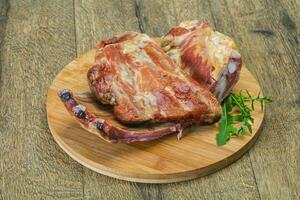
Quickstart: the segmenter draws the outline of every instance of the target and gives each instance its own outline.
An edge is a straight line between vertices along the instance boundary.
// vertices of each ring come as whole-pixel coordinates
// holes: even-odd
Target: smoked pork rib
[[[110,142],[117,143],[117,142],[126,143],[138,142],[154,140],[169,134],[173,133],[177,133],[180,138],[183,127],[181,124],[175,124],[167,127],[161,128],[155,130],[135,131],[130,131],[126,129],[115,126],[107,120],[101,118],[97,118],[94,114],[86,109],[83,105],[78,103],[72,92],[69,90],[65,89],[57,93],[68,111],[71,115],[75,117],[82,127],[90,132],[94,133],[100,136],[105,140]]]
[[[212,123],[219,119],[221,111],[219,103],[209,90],[199,85],[196,81],[185,75],[182,71],[158,45],[150,38],[146,35],[133,32],[127,32],[127,33],[99,43],[95,59],[96,63],[88,72],[87,76],[91,90],[98,98],[102,103],[114,105],[114,113],[117,119],[124,124],[133,124],[147,121],[158,122],[162,122],[173,121],[183,123],[196,124],[207,124]]]
[[[233,40],[230,38],[214,30],[206,24],[198,22],[196,19],[192,21],[187,21],[182,23],[178,26],[171,29],[161,40],[161,45],[164,50],[172,59],[180,67],[190,76],[201,84],[209,89],[217,98],[221,102],[230,92],[239,79],[242,61],[241,57]]]

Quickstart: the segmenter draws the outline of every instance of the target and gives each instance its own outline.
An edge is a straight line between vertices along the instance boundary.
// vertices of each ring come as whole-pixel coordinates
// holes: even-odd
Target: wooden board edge
[[[108,170],[100,169],[93,166],[84,161],[84,158],[78,154],[74,153],[66,147],[69,145],[64,144],[60,139],[56,137],[50,123],[49,124],[48,104],[51,88],[55,81],[61,74],[61,70],[54,79],[49,88],[47,92],[46,104],[47,118],[48,124],[50,131],[54,138],[54,139],[58,144],[71,158],[79,163],[84,166],[92,170],[107,176],[127,181],[145,183],[169,183],[185,181],[208,175],[228,166],[229,165],[240,158],[244,154],[253,146],[260,134],[260,130],[264,121],[265,111],[264,109],[261,122],[256,133],[254,133],[250,140],[243,146],[237,151],[228,157],[215,163],[212,165],[206,167],[193,170],[189,171],[186,171],[178,173],[167,174],[162,178],[158,178],[158,176],[163,176],[160,174],[156,174],[158,175],[152,174],[152,178],[139,178],[144,175],[138,175],[131,177],[121,174],[117,174]],[[77,59],[65,66],[67,67],[71,67],[73,62],[81,58],[86,53],[82,53]],[[243,64],[243,66],[253,77],[258,85],[260,84],[250,71]],[[208,167],[212,168],[212,170],[207,170]],[[90,52],[94,51],[94,49],[86,52]],[[264,93],[261,91],[261,96]],[[91,133],[86,132],[90,135]],[[261,86],[260,89],[262,90]]]

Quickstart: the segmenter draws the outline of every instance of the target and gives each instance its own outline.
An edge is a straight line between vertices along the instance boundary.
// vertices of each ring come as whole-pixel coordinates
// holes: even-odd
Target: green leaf
[[[230,135],[236,135],[238,131],[238,129],[231,125],[229,126],[228,127],[228,132],[232,134]]]
[[[245,135],[246,131],[246,129],[244,125],[242,125],[240,129],[241,135]]]
[[[226,144],[230,137],[228,136],[230,135],[228,135],[223,132],[219,132],[216,136],[217,144],[218,146],[222,146],[222,145]]]
[[[228,122],[227,115],[228,114],[227,109],[226,101],[229,99],[227,97],[224,103],[223,102],[222,108],[223,114],[219,123],[220,130],[218,134],[216,136],[217,144],[220,146],[226,144],[230,137],[229,133],[227,129]]]
[[[250,133],[251,135],[252,133],[252,128],[251,124],[247,123],[246,125]]]
[[[234,122],[234,121],[238,122],[242,122],[244,118],[243,117],[242,115],[230,115],[230,119]]]
[[[232,111],[232,107],[233,108],[231,95],[229,95],[226,100],[225,102],[226,108],[226,110],[228,113]]]
[[[218,145],[220,146],[225,144],[229,141],[231,136],[244,136],[248,130],[251,135],[253,131],[251,123],[254,123],[254,119],[251,114],[254,109],[254,102],[259,102],[263,107],[263,103],[273,102],[268,98],[264,97],[260,97],[260,92],[256,98],[253,98],[250,93],[247,89],[246,92],[247,96],[243,95],[242,89],[238,94],[231,93],[226,97],[222,103],[222,116],[219,122],[219,131],[216,136],[216,140]],[[240,110],[240,114],[236,115],[232,115],[232,111],[235,106]],[[237,128],[233,126],[237,122],[242,122],[241,126]],[[251,106],[249,107],[245,102],[249,102]]]

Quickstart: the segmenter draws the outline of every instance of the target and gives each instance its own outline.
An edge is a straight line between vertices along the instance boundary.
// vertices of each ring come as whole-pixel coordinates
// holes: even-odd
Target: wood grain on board
[[[233,138],[228,144],[221,147],[217,147],[215,138],[219,128],[214,124],[210,126],[195,126],[185,129],[183,133],[185,137],[179,141],[173,134],[155,141],[130,144],[114,144],[101,140],[98,132],[91,133],[81,127],[67,111],[56,93],[64,89],[71,89],[75,95],[79,95],[78,100],[89,110],[101,118],[108,121],[118,127],[128,128],[117,121],[111,109],[107,106],[99,105],[98,99],[92,98],[80,98],[80,94],[89,92],[89,88],[86,76],[87,72],[94,63],[96,50],[94,49],[83,54],[78,58],[66,66],[57,76],[50,87],[47,97],[47,116],[50,130],[58,144],[74,159],[85,166],[97,172],[110,176],[126,180],[147,183],[167,183],[187,180],[210,174],[226,166],[236,160],[252,146],[260,133],[258,131],[263,119],[264,114],[260,109],[253,111],[253,117],[255,121],[253,125],[253,136],[246,135],[244,138]],[[248,70],[244,66],[241,71],[240,80],[234,89],[235,93],[248,88],[254,96],[257,96],[261,89],[258,83]],[[129,128],[136,131],[146,131],[150,128],[148,124]],[[152,129],[158,128],[152,125]],[[258,103],[254,106],[259,106]]]
[[[23,199],[67,198],[84,199],[174,199],[300,199],[300,157],[299,134],[300,98],[299,35],[300,19],[299,12],[300,0],[279,1],[249,0],[242,1],[216,0],[169,1],[165,0],[148,1],[144,0],[108,1],[51,1],[0,0],[1,72],[0,79],[0,139],[1,143],[0,176],[2,183],[0,187],[0,199],[14,199],[22,195]],[[48,130],[45,111],[45,101],[47,90],[58,71],[80,54],[93,47],[98,40],[128,30],[141,30],[153,36],[158,36],[182,20],[197,19],[208,22],[218,30],[233,37],[240,48],[245,63],[261,84],[265,95],[270,97],[275,101],[266,107],[265,121],[258,143],[249,151],[250,159],[247,154],[230,166],[212,175],[191,181],[181,183],[161,185],[136,184],[117,180],[100,175],[78,164],[67,156],[55,143]]]

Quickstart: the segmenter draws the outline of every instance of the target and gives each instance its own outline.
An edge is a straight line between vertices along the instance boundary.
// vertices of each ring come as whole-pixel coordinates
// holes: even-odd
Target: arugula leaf
[[[231,96],[228,96],[224,102],[222,106],[223,114],[219,123],[220,129],[219,133],[216,136],[217,144],[220,146],[226,144],[229,139],[230,139],[231,135],[232,134],[236,134],[238,130],[233,126],[232,127],[233,116],[228,113],[231,112],[233,107],[232,106]]]
[[[264,97],[260,97],[259,93],[257,97],[253,98],[250,93],[246,89],[247,96],[243,95],[242,89],[238,94],[230,93],[225,99],[222,103],[222,109],[223,113],[221,118],[219,122],[219,131],[216,136],[217,145],[221,146],[225,144],[229,141],[232,136],[245,136],[247,129],[251,135],[253,131],[252,128],[252,124],[254,123],[254,119],[251,115],[251,113],[254,109],[254,102],[259,102],[261,105],[261,110],[263,110],[263,104],[266,103],[272,102],[272,100],[268,98]],[[238,108],[241,114],[233,115],[231,114],[234,107]],[[237,128],[233,126],[238,122],[242,122],[240,127]],[[245,103],[250,101],[250,107]]]

